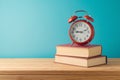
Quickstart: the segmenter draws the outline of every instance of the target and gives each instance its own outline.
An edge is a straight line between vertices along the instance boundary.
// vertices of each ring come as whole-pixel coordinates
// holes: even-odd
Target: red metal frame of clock
[[[79,45],[84,45],[88,43],[94,38],[94,32],[95,34],[94,29],[94,28],[92,24],[89,22],[85,20],[78,20],[74,22],[70,27],[69,31],[69,35],[72,41],[73,41],[73,45],[75,43]],[[78,42],[75,40],[73,38],[70,32],[72,31],[70,31],[72,27],[75,23],[77,23],[78,22],[84,22],[88,24],[91,30],[91,34],[89,38],[89,39],[84,42]]]

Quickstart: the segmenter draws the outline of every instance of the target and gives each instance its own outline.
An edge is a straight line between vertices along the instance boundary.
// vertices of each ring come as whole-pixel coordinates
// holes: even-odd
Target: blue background
[[[102,44],[103,48],[103,55],[106,55],[111,58],[120,57],[120,41],[120,0],[0,0],[0,57],[3,58],[49,58],[54,57],[56,45],[60,44],[71,43],[71,41],[69,38],[68,34],[68,30],[70,25],[67,22],[68,18],[72,15],[75,10],[82,9],[87,10],[92,17],[93,17],[95,21],[93,24],[95,28],[95,33],[96,31],[95,37],[91,43],[92,44]]]

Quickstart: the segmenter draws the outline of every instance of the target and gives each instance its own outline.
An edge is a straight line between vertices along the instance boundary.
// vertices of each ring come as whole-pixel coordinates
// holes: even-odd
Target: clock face
[[[83,21],[79,21],[75,23],[71,26],[71,27],[69,32],[71,37],[72,37],[72,40],[76,41],[74,42],[82,43],[88,41],[91,37],[92,33],[93,33],[89,24]]]

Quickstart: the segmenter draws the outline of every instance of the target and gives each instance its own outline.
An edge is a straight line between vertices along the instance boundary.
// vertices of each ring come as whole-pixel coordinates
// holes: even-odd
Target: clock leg
[[[73,45],[76,43],[72,42],[71,46],[75,46]]]
[[[71,46],[79,46],[77,47],[83,46],[78,44],[77,44],[73,42],[72,42]]]

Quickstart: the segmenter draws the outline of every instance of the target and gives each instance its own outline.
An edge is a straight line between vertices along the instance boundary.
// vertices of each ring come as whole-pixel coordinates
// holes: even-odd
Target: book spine
[[[105,56],[106,58],[106,65],[108,63],[107,56]]]

